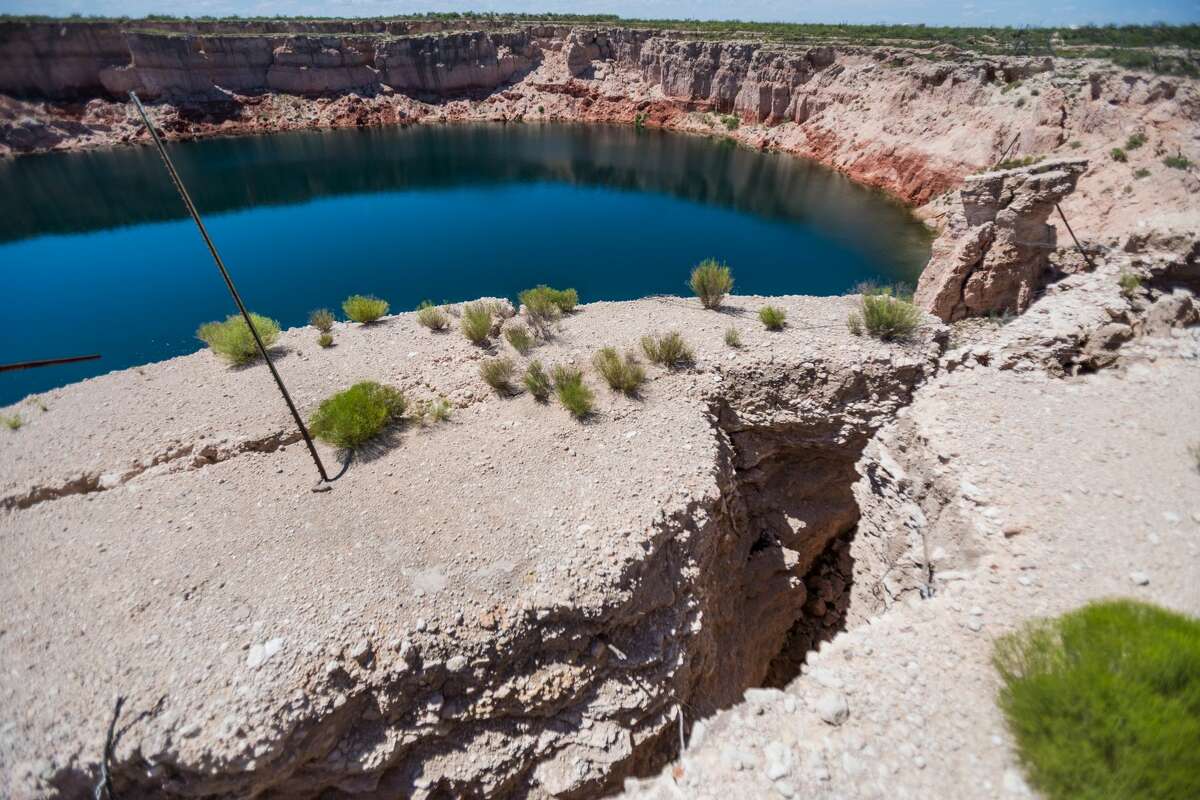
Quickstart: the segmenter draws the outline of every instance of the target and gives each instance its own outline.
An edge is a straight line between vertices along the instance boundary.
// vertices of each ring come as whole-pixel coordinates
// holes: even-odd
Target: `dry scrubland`
[[[1194,797],[1194,748],[1160,756],[1191,735],[1195,621],[1153,617],[1177,646],[1149,644],[1121,666],[1123,718],[1159,765],[1103,764],[1106,725],[1085,723],[1056,742],[1029,736],[1030,708],[1095,695],[1095,679],[1036,684],[1013,654],[1024,624],[1104,598],[1127,597],[1197,616],[1200,561],[1200,216],[1195,205],[1200,101],[1185,29],[1062,32],[1057,41],[1019,32],[866,30],[642,25],[436,17],[390,21],[189,21],[52,23],[0,20],[0,151],[14,154],[142,141],[119,92],[138,88],[169,139],[314,127],[478,120],[610,122],[682,130],[814,158],[902,198],[941,232],[912,306],[881,288],[842,298],[739,296],[727,265],[705,262],[690,278],[696,296],[597,304],[545,286],[520,296],[521,309],[494,298],[391,315],[386,299],[356,295],[297,330],[259,323],[328,464],[348,463],[331,492],[310,493],[315,471],[238,319],[201,328],[207,351],[58,388],[5,409],[0,437],[0,795],[84,797],[96,781],[114,694],[128,697],[109,767],[120,796],[588,797],[622,789],[629,797],[1064,797],[1111,779],[1129,796]],[[1146,630],[1152,613],[1117,605],[1066,619],[1062,641],[1127,641],[1123,608]],[[1090,250],[1088,260],[1066,245],[1057,203]],[[1057,57],[1014,53],[1048,45]]]

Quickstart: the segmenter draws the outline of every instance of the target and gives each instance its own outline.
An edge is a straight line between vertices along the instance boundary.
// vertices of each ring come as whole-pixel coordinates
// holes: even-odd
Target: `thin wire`
[[[207,231],[193,202],[139,99],[133,90],[129,94],[165,165],[170,177],[207,246],[242,316],[250,330],[260,353],[263,357],[301,433],[322,480],[325,484],[331,482],[310,435],[258,333],[242,300],[218,252]]]

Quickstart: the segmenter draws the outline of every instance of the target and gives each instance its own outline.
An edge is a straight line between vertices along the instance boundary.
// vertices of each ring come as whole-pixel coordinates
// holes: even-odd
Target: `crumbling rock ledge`
[[[5,707],[25,710],[0,732],[1,794],[11,797],[81,797],[94,780],[114,691],[129,697],[110,771],[123,798],[248,796],[583,797],[614,789],[622,777],[654,770],[673,754],[679,726],[737,701],[747,687],[761,683],[809,601],[804,578],[830,541],[854,528],[853,466],[874,431],[905,405],[938,363],[945,331],[903,346],[855,338],[842,327],[852,299],[774,298],[770,301],[817,327],[771,333],[749,323],[764,299],[735,297],[720,314],[678,298],[584,305],[534,354],[547,365],[577,358],[604,344],[631,346],[643,330],[683,328],[697,353],[695,366],[675,373],[656,369],[639,400],[611,394],[591,375],[601,406],[589,425],[526,397],[499,399],[478,383],[479,350],[461,338],[432,334],[405,313],[377,326],[340,330],[336,359],[315,346],[306,330],[284,332],[290,387],[305,412],[353,376],[372,374],[419,398],[435,391],[453,397],[458,408],[451,424],[397,430],[391,442],[353,465],[329,493],[311,494],[308,455],[294,443],[267,451],[231,450],[202,468],[146,470],[104,491],[66,495],[0,511],[5,560],[0,577]],[[237,439],[278,423],[283,409],[260,409],[258,369],[234,373],[204,352],[58,389],[44,398],[49,410],[0,443],[8,484],[21,485],[82,471],[105,473],[143,452],[162,450],[161,439],[214,440],[237,419]],[[744,348],[733,352],[721,342],[730,320],[742,318]],[[202,402],[174,396],[174,385],[220,388]],[[57,458],[14,459],[52,440],[61,443]],[[150,436],[142,416],[190,428],[190,438],[161,427]],[[126,397],[127,417],[102,404],[109,394]],[[48,662],[86,667],[40,670]]]
[[[1043,286],[1050,268],[1050,256],[1057,248],[1056,228],[1046,222],[1061,202],[1075,190],[1079,176],[1087,170],[1088,163],[1084,158],[1047,161],[1032,166],[968,177],[958,193],[962,206],[951,211],[933,248],[931,259],[920,277],[914,301],[920,307],[947,322],[991,314],[1019,314],[1026,310]]]

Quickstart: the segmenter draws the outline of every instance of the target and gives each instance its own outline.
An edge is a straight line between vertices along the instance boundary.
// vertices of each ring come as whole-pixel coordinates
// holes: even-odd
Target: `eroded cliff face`
[[[930,50],[792,45],[755,41],[703,41],[678,32],[530,24],[501,29],[444,31],[441,23],[331,22],[259,23],[232,32],[228,23],[179,23],[156,32],[108,25],[0,24],[0,155],[144,142],[145,134],[121,94],[132,87],[155,101],[150,112],[168,139],[313,128],[466,121],[635,123],[731,139],[743,145],[806,156],[895,195],[938,227],[960,202],[953,192],[967,175],[985,171],[1003,158],[1087,157],[1090,165],[1081,189],[1062,203],[1078,234],[1113,245],[1142,227],[1168,234],[1200,229],[1192,196],[1200,191],[1195,169],[1164,167],[1165,156],[1179,154],[1200,162],[1195,130],[1200,123],[1200,91],[1195,80],[1131,72],[1097,60],[981,56],[944,46]],[[1108,154],[1134,132],[1147,142],[1117,163]]]

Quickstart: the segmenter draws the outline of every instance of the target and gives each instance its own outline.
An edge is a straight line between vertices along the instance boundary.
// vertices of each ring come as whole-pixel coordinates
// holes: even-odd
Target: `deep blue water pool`
[[[913,282],[929,255],[929,239],[922,225],[898,205],[829,171],[785,155],[759,153],[696,137],[612,127],[509,125],[427,127],[299,133],[168,145],[249,307],[289,326],[302,325],[313,307],[334,308],[351,293],[370,293],[389,299],[393,312],[414,308],[421,300],[454,301],[485,295],[508,296],[537,283],[577,287],[583,301],[616,300],[662,293],[683,294],[690,266],[709,256],[731,264],[739,293],[838,294],[865,280]],[[0,260],[4,289],[0,363],[100,352],[101,361],[0,374],[0,404],[81,378],[197,350],[197,325],[234,312],[218,274],[152,149],[144,148],[20,158],[0,164]]]

